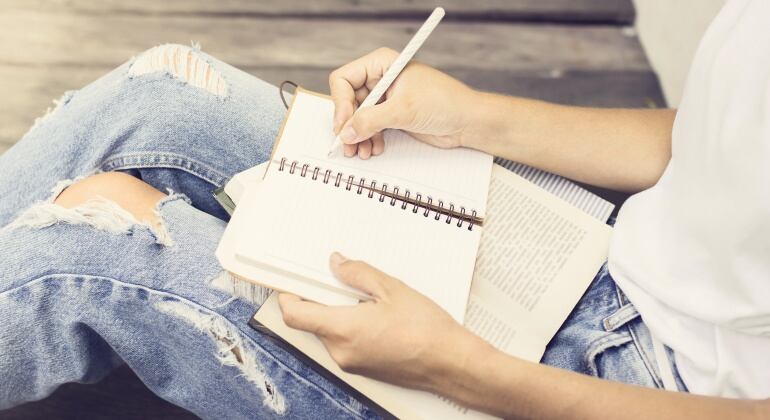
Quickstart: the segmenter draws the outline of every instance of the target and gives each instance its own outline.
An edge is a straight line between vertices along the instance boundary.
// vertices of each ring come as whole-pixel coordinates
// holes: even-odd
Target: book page
[[[300,164],[309,164],[312,170],[317,165],[322,171],[327,169],[367,179],[367,184],[375,180],[379,186],[386,182],[390,188],[398,186],[401,192],[408,190],[413,194],[419,193],[424,197],[431,196],[434,201],[442,200],[446,204],[452,203],[457,207],[464,206],[468,212],[475,209],[482,217],[486,212],[486,202],[492,159],[490,155],[466,148],[440,149],[415,140],[401,130],[385,130],[385,150],[383,154],[366,160],[357,157],[349,158],[340,155],[328,157],[328,151],[335,138],[333,131],[333,119],[334,105],[329,97],[298,90],[292,103],[288,122],[284,127],[277,144],[273,159],[286,158],[290,163],[295,160]],[[278,166],[271,165],[271,172]]]
[[[441,215],[437,220],[433,211],[426,218],[423,209],[388,199],[381,202],[375,197],[369,198],[364,190],[360,195],[354,188],[337,187],[293,175],[286,171],[279,171],[258,185],[253,196],[249,190],[239,204],[233,218],[239,226],[235,249],[236,257],[257,267],[269,268],[355,297],[368,298],[365,294],[342,283],[330,272],[328,258],[335,250],[352,259],[360,259],[397,278],[429,297],[453,316],[459,322],[463,322],[475,260],[482,229],[477,226],[469,231],[467,221],[458,228],[456,219],[447,220],[447,215]],[[306,297],[302,290],[283,289]]]
[[[487,219],[482,234],[471,293],[465,316],[465,326],[503,352],[534,362],[539,361],[547,344],[567,317],[606,259],[611,228],[580,210],[496,164],[492,171]],[[314,335],[290,328],[283,322],[276,295],[272,295],[260,309],[254,318],[327,369],[399,418],[483,419],[491,416],[462,407],[444,398],[428,393],[399,387],[342,371],[331,358],[320,341]]]
[[[491,183],[487,217],[477,259],[465,323],[465,326],[504,352],[532,361],[539,361],[547,344],[571,311],[605,261],[611,233],[610,227],[560,199],[555,197],[517,175],[495,165]]]
[[[520,163],[498,157],[494,157],[494,162],[503,167],[527,180],[541,188],[571,204],[577,208],[582,210],[598,220],[602,222],[606,222],[614,211],[615,205],[611,202],[584,188],[572,181],[561,176]]]

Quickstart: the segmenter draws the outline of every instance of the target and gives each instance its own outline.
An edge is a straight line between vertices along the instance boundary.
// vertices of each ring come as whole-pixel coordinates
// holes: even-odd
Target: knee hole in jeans
[[[173,246],[173,241],[159,213],[160,206],[172,197],[129,175],[116,172],[110,172],[93,175],[72,181],[58,182],[51,200],[39,202],[27,209],[4,229],[12,229],[22,227],[43,228],[57,224],[85,225],[115,234],[131,233],[135,228],[147,228],[156,239],[156,243],[166,246]]]

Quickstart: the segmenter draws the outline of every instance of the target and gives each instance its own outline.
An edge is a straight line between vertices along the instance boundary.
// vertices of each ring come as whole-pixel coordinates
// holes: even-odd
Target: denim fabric
[[[285,111],[276,88],[196,50],[191,51],[226,83],[225,91],[212,92],[171,71],[131,74],[132,60],[77,92],[71,93],[0,159],[0,267],[0,409],[47,396],[63,382],[96,383],[121,363],[127,363],[148,387],[159,396],[204,418],[373,418],[378,414],[246,323],[258,306],[212,287],[211,281],[223,273],[213,254],[228,217],[211,197],[211,191],[236,173],[267,159]],[[604,268],[571,316],[547,348],[544,363],[610,379],[656,387],[660,386],[647,329]],[[43,208],[65,181],[100,171],[125,171],[162,190],[175,190],[158,208],[170,241],[163,241],[154,229],[138,224],[116,230],[79,222],[20,223],[31,209]]]
[[[609,380],[656,388],[664,388],[654,351],[650,333],[636,309],[615,283],[605,263],[583,296],[547,347],[541,363],[574,371]],[[677,371],[672,351],[666,348],[669,361],[664,361],[672,370],[679,391],[688,391]]]

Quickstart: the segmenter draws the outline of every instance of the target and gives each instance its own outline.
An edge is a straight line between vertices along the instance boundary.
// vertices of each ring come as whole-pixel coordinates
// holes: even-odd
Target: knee
[[[87,177],[68,186],[53,202],[65,208],[73,208],[81,206],[89,201],[101,199],[107,200],[116,204],[133,215],[137,220],[157,227],[161,222],[155,210],[157,203],[167,195],[146,183],[132,176],[118,172],[108,172]]]
[[[204,57],[198,48],[177,44],[163,44],[145,51],[136,58],[129,69],[129,76],[133,77],[156,73],[166,73],[190,85],[207,91],[219,97],[227,96],[228,86],[220,72],[214,68],[212,63]]]

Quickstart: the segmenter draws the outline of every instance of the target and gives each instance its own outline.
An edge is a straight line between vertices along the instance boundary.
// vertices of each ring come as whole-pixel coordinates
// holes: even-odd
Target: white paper
[[[247,188],[233,192],[244,196],[231,219],[233,233],[235,258],[239,263],[280,276],[291,277],[293,281],[281,285],[278,276],[272,284],[282,289],[325,304],[334,304],[319,291],[302,288],[301,281],[323,289],[336,290],[348,297],[369,298],[365,294],[344,284],[334,277],[328,266],[329,255],[336,251],[354,259],[361,259],[402,280],[433,300],[461,323],[464,317],[481,229],[467,230],[468,223],[431,212],[426,214],[425,209],[358,188],[376,180],[379,187],[387,183],[391,192],[397,187],[402,195],[408,190],[415,199],[418,193],[426,200],[432,196],[434,205],[442,201],[445,207],[484,215],[492,161],[491,155],[465,149],[443,150],[419,142],[398,130],[386,133],[386,153],[366,161],[357,158],[327,157],[329,146],[335,138],[332,130],[333,104],[330,98],[298,91],[263,181],[253,194]],[[348,174],[356,180],[365,179],[366,184],[350,183]],[[284,165],[275,164],[281,158],[287,159]],[[345,173],[338,183],[337,173]]]
[[[485,215],[487,191],[492,163],[492,156],[478,151],[464,148],[440,149],[416,140],[398,130],[387,130],[385,134],[386,147],[383,154],[366,160],[341,156],[328,157],[328,151],[335,137],[333,130],[333,117],[334,105],[330,98],[300,91],[295,96],[290,113],[290,123],[286,124],[275,151],[274,159],[288,158],[289,162],[296,160],[300,165],[307,163],[313,168],[318,165],[322,170],[329,169],[367,179],[367,184],[374,179],[379,186],[386,182],[391,189],[397,185],[402,193],[408,189],[413,194],[419,192],[424,197],[431,196],[436,203],[440,198],[446,205],[465,206],[468,212],[475,209],[480,216]],[[271,171],[276,169],[276,165],[271,165]]]
[[[578,301],[606,258],[611,228],[582,211],[501,167],[493,167],[486,225],[482,235],[479,256],[464,325],[505,353],[538,363],[546,346]],[[283,320],[274,294],[268,299],[255,316],[257,320],[327,369],[399,418],[410,419],[482,419],[491,417],[483,413],[464,408],[444,398],[424,392],[407,389],[341,371],[320,342],[314,335],[289,328]],[[558,267],[554,275],[530,272],[525,260],[536,254],[536,261],[550,273],[549,266]],[[511,284],[528,285],[519,289],[506,289]]]
[[[495,165],[491,183],[487,217],[476,264],[465,326],[504,352],[532,361],[539,361],[548,343],[582,295],[606,259],[612,229],[605,224],[502,167]]]
[[[333,288],[366,298],[365,294],[344,284],[334,277],[329,268],[329,256],[336,250],[349,258],[363,260],[383,271],[398,278],[430,298],[452,315],[459,322],[463,321],[481,230],[478,226],[472,230],[457,226],[454,220],[447,224],[445,215],[436,221],[434,216],[424,217],[422,211],[413,212],[413,206],[402,209],[399,202],[395,206],[364,198],[343,188],[320,188],[312,182],[297,182],[296,176],[284,171],[275,173],[270,181],[263,182],[253,200],[247,198],[238,205],[235,219],[240,223],[236,251],[237,257],[254,265],[263,265],[280,269],[303,278],[307,282]],[[303,289],[294,290],[282,288],[305,297]]]

